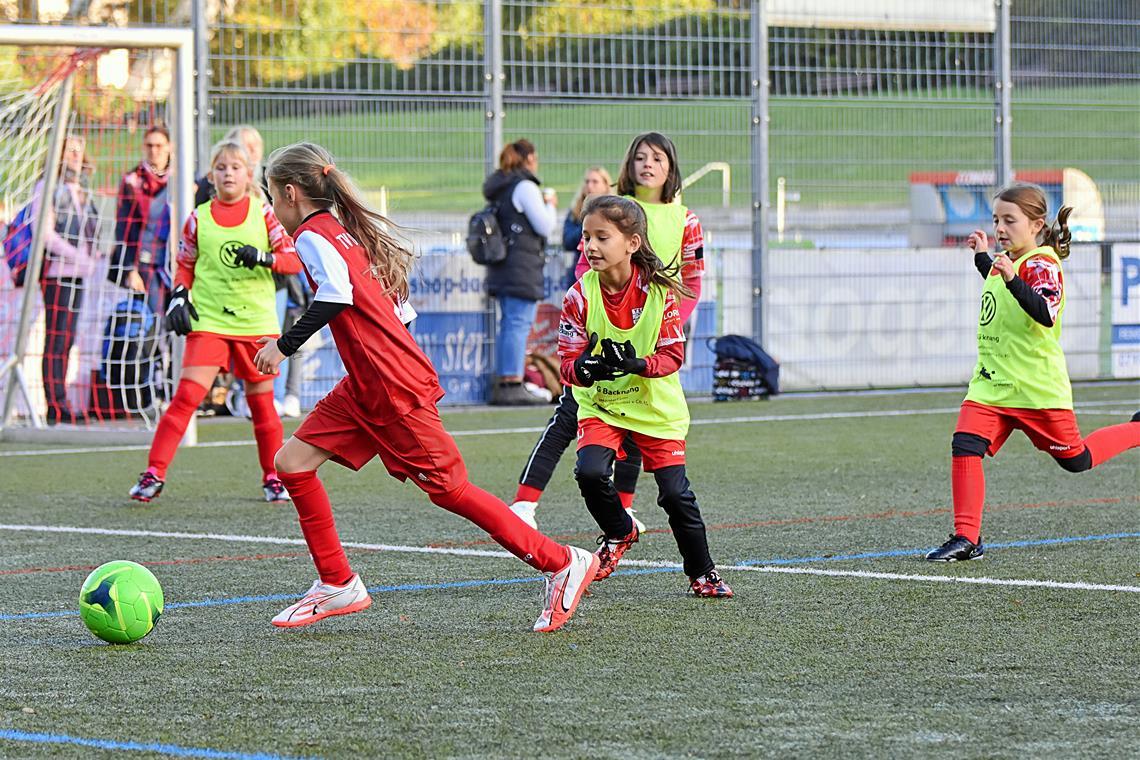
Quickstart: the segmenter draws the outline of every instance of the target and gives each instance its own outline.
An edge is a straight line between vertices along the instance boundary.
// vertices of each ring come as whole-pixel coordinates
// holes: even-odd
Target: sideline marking
[[[854,411],[848,412],[826,412],[802,414],[742,416],[694,419],[690,421],[691,426],[709,425],[726,423],[731,424],[822,420],[954,414],[961,409],[957,406],[931,409]],[[81,447],[35,450],[0,451],[0,457],[27,457],[57,455],[138,451],[148,451],[151,446],[141,444],[98,447]],[[546,426],[520,427],[447,431],[453,438],[542,432]],[[243,439],[230,441],[217,441],[196,444],[195,449],[249,446],[255,445],[256,441]],[[1119,400],[1085,401],[1073,406],[1076,411],[1088,410],[1125,403]]]
[[[236,543],[261,543],[306,546],[303,538],[245,535],[94,528],[71,526],[0,524],[0,531],[48,533],[56,533],[220,541]],[[344,541],[342,547],[383,552],[448,555],[466,557],[514,558],[511,553],[501,550],[490,550],[450,547],[395,545]],[[737,564],[742,566],[804,564],[811,562],[824,562],[920,555],[938,547],[922,547],[871,552],[759,560],[745,560]],[[1140,538],[1140,532],[1123,532],[1119,533],[1037,539],[987,544],[987,548],[1015,548],[1134,538]]]
[[[19,731],[10,729],[0,729],[0,740],[5,740],[43,744],[62,744],[118,751],[138,751],[185,757],[198,757],[225,760],[285,760],[285,756],[263,753],[242,753],[161,743],[125,742],[95,739],[58,734]]]
[[[793,517],[744,522],[706,524],[706,530],[712,531],[836,523],[886,519],[924,517],[952,514],[952,506],[912,510],[889,509],[874,513]],[[986,512],[1025,510],[1029,509],[1094,507],[1100,505],[1114,505],[1132,502],[1140,502],[1140,495],[1124,497],[1102,497],[1090,499],[1025,503],[1011,502],[985,506]],[[442,541],[429,544],[434,547],[464,547],[488,545],[498,545],[492,538],[458,541]],[[571,542],[595,538],[597,531],[562,534],[547,534],[550,538],[563,542]],[[643,530],[642,535],[658,534],[671,535],[672,529],[665,527]]]
[[[706,526],[706,530],[713,531],[814,524],[826,524],[851,521],[934,516],[952,513],[950,506],[920,510],[886,510],[882,512],[862,514],[810,516],[738,523],[711,524]],[[1091,499],[1030,503],[1006,503],[987,506],[987,512],[1058,507],[1066,508],[1111,505],[1140,501],[1139,495],[1131,497],[1104,497]],[[308,551],[270,554],[200,557],[150,561],[144,564],[151,567],[233,561],[247,561],[294,558],[307,556]],[[98,565],[72,565],[35,567],[0,570],[0,575],[25,575],[38,573],[92,571]],[[498,546],[494,540],[489,538],[461,542],[449,541],[427,544],[426,548],[453,549],[485,545]],[[554,540],[570,543],[595,537],[596,533],[548,534]],[[673,532],[668,527],[644,530],[643,535],[656,534],[668,535]],[[366,551],[371,548],[362,545],[347,547]]]
[[[722,565],[721,569],[767,573],[950,583],[1136,593],[1140,593],[1140,586],[1117,585],[1030,579],[1001,579],[981,577],[947,576],[813,568],[795,568],[780,565],[813,562],[830,562],[889,556],[916,556],[937,547],[823,557],[809,557],[768,560],[747,560],[731,565]],[[543,580],[540,575],[505,579],[481,579],[425,584],[409,584],[369,587],[369,593],[438,590],[533,583]],[[990,548],[1019,548],[1093,541],[1140,538],[1140,533],[1118,533],[1087,536],[1065,537],[990,544]],[[191,602],[173,602],[165,605],[164,610],[288,600],[296,599],[299,594],[293,593],[209,599]],[[624,566],[643,568],[638,570],[618,570],[615,575],[644,574],[679,571],[682,565],[672,562],[644,560],[623,560]],[[78,616],[77,610],[0,614],[0,621],[69,617]],[[512,558],[508,552],[475,552],[468,550],[438,551],[423,547],[394,547],[400,551],[486,556]],[[196,537],[191,534],[172,534],[176,537]]]

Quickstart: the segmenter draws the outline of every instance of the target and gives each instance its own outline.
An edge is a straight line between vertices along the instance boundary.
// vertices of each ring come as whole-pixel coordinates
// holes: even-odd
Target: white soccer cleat
[[[626,507],[625,510],[629,515],[633,521],[634,524],[637,529],[638,533],[642,533],[646,531],[646,526],[635,515],[636,510],[631,507]]]
[[[364,610],[370,606],[372,601],[358,573],[349,583],[343,586],[324,584],[318,578],[301,600],[283,610],[271,620],[272,624],[279,627],[296,627],[308,625],[330,616],[348,614]]]
[[[599,560],[595,555],[577,547],[569,546],[570,560],[565,567],[547,578],[544,596],[545,605],[542,613],[534,625],[534,632],[549,632],[557,630],[566,624],[573,615],[584,592],[594,578],[599,566]]]
[[[517,501],[510,505],[510,510],[532,528],[537,529],[536,512],[537,502],[527,501]]]
[[[281,409],[280,416],[287,418],[297,418],[301,416],[301,407],[299,398],[295,395],[287,394],[281,403]]]

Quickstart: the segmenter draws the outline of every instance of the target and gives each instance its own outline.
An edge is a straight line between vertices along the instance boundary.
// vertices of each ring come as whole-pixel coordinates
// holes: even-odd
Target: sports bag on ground
[[[756,398],[766,398],[779,393],[779,364],[757,343],[746,337],[738,335],[726,335],[708,341],[709,348],[717,355],[714,367],[713,396],[716,401]]]
[[[133,294],[128,298],[118,302],[106,321],[103,341],[101,375],[109,388],[120,393],[123,407],[130,412],[149,408],[154,402],[156,365],[160,363],[157,318],[150,308],[143,294]]]

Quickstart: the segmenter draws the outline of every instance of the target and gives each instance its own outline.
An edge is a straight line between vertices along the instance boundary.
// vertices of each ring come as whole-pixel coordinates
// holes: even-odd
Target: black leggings
[[[545,490],[561,457],[568,447],[576,440],[578,405],[569,386],[565,386],[555,411],[536,444],[519,478],[519,483],[540,490]],[[628,435],[623,444],[625,459],[617,462],[614,468],[614,485],[619,493],[634,493],[642,462],[641,451]]]
[[[49,416],[60,417],[70,412],[66,384],[70,352],[76,341],[78,319],[81,311],[84,282],[79,278],[50,278],[44,280],[42,285],[45,310],[44,346],[42,360],[42,380]]]
[[[658,503],[668,515],[670,526],[683,559],[684,571],[691,579],[703,575],[714,568],[708,548],[706,531],[697,501],[688,481],[684,464],[658,469],[653,473],[658,487]],[[633,531],[632,518],[622,509],[615,486],[611,479],[616,452],[603,446],[589,445],[579,450],[575,475],[587,507],[606,537],[614,539],[623,538]]]

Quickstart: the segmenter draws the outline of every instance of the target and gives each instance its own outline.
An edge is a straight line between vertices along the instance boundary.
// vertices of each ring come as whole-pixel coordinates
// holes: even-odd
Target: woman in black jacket
[[[497,376],[492,389],[491,403],[497,405],[519,405],[542,404],[547,402],[524,389],[522,382],[528,337],[536,316],[538,302],[544,297],[543,274],[545,260],[544,251],[546,240],[554,231],[557,219],[556,197],[552,192],[542,193],[537,176],[538,160],[534,145],[525,139],[506,145],[500,155],[499,168],[484,181],[483,195],[498,208],[496,214],[508,253],[504,260],[488,267],[486,282],[488,293],[498,301],[500,317],[496,339],[495,371]]]

